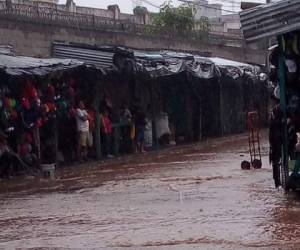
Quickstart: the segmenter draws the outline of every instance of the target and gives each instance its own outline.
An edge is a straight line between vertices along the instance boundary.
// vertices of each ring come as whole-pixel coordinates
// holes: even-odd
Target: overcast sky
[[[132,13],[133,3],[132,5],[132,0],[74,0],[77,5],[84,6],[100,8],[102,8],[106,9],[107,6],[111,4],[118,4],[121,10],[121,12]],[[211,0],[210,3],[224,3],[222,4],[226,7],[223,8],[228,10],[233,9],[228,6],[231,6],[233,1],[235,6],[235,11],[238,11],[238,4],[242,0]],[[144,2],[142,1],[144,0],[138,0],[143,3],[141,4],[146,7],[147,7],[149,11],[158,11],[158,9]],[[146,1],[158,6],[164,3],[166,1],[164,0],[146,0]],[[248,0],[246,1],[257,2],[265,2],[265,0]],[[176,5],[180,4],[180,0],[173,0],[173,3]],[[61,3],[65,3],[67,1],[65,0],[60,0]]]

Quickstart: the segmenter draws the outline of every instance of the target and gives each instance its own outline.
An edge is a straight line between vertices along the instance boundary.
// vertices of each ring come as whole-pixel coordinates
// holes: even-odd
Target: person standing
[[[269,160],[272,165],[273,173],[273,178],[275,183],[275,187],[277,188],[281,185],[280,176],[280,165],[282,154],[282,146],[283,140],[282,133],[281,133],[283,125],[282,120],[282,112],[280,108],[280,106],[279,99],[274,98],[272,98],[275,102],[275,104],[271,112],[269,122],[269,143],[270,145]]]
[[[102,131],[104,142],[104,154],[109,158],[113,158],[112,151],[112,124],[110,119],[108,110],[105,110],[101,118],[101,123]]]
[[[88,155],[94,157],[96,153],[95,150],[94,143],[94,139],[96,127],[96,111],[94,109],[90,108],[88,111],[89,129],[88,147]]]
[[[145,131],[146,121],[146,117],[142,110],[140,109],[137,110],[135,117],[135,138],[136,148],[140,153],[144,153],[145,152],[144,148],[145,138]]]
[[[78,107],[76,111],[76,118],[78,137],[78,141],[77,154],[79,161],[86,160],[87,160],[87,154],[88,150],[87,149],[89,141],[89,123],[88,114],[85,108],[83,101],[80,101]]]

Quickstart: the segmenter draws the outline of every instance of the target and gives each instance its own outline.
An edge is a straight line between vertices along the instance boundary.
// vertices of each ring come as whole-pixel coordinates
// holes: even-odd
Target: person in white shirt
[[[89,144],[89,126],[88,113],[85,109],[85,105],[84,105],[83,101],[80,101],[78,107],[76,111],[76,119],[78,135],[78,158],[81,162],[82,159],[86,160],[87,158],[87,148]]]

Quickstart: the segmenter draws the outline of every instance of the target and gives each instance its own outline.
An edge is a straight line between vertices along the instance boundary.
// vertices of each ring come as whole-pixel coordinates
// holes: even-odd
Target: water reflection
[[[61,170],[58,178],[54,183],[43,180],[17,180],[1,184],[0,217],[0,249],[54,247],[88,249],[122,249],[126,247],[130,249],[289,249],[299,249],[300,243],[298,239],[300,227],[299,197],[288,195],[273,189],[272,172],[267,163],[267,146],[263,147],[264,157],[264,170],[240,171],[240,162],[247,158],[247,141],[245,137],[240,136],[235,139],[231,138],[214,140],[202,145],[196,145],[164,150],[158,153],[150,153],[145,156],[131,157],[111,162],[100,166],[95,164]]]

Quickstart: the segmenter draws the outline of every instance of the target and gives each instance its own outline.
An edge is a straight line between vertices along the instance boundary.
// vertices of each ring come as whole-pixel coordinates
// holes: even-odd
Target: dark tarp
[[[165,52],[160,53],[135,51],[135,59],[129,58],[126,63],[130,69],[136,76],[135,81],[135,85],[139,90],[136,96],[140,96],[145,108],[151,101],[151,88],[153,92],[152,97],[152,103],[157,113],[161,110],[165,111],[169,114],[170,122],[175,126],[177,135],[182,136],[189,140],[197,140],[201,137],[209,137],[236,133],[245,131],[246,127],[246,119],[247,113],[254,110],[258,110],[261,115],[262,124],[266,124],[268,98],[266,86],[266,82],[260,82],[259,75],[262,69],[258,66],[227,60],[220,58],[206,58],[183,53]]]
[[[40,76],[44,76],[50,73],[74,68],[79,67],[84,65],[84,63],[76,60],[66,59],[40,59],[28,57],[17,57],[0,54],[0,70],[4,72],[9,75],[16,76],[20,76],[24,74]]]

